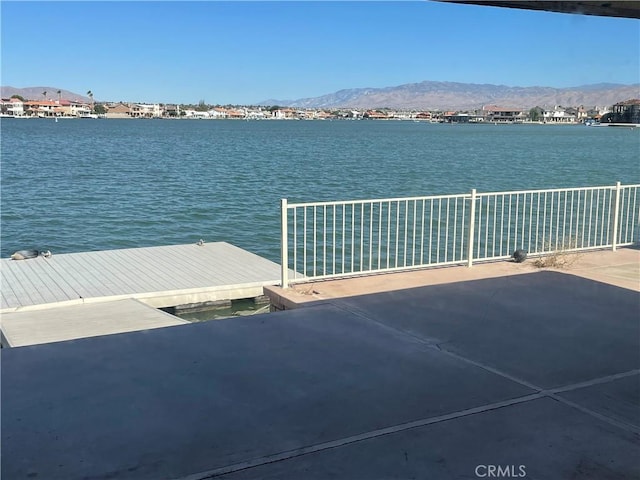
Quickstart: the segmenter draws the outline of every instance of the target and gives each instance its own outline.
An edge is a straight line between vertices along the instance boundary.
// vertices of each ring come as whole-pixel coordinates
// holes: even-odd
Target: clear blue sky
[[[187,2],[41,2],[1,1],[1,84],[20,88],[42,86],[60,88],[84,95],[90,89],[96,100],[169,103],[250,104],[269,99],[294,99],[318,96],[349,88],[384,87],[429,80],[528,86],[566,87],[605,82],[631,84],[640,82],[640,20],[612,18],[422,1],[408,2],[223,2],[209,1]]]

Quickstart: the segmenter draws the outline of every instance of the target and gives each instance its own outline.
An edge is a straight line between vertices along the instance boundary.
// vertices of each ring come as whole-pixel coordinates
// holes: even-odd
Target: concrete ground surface
[[[541,271],[505,262],[500,268],[523,269],[517,274],[484,275],[473,267],[475,277],[398,287],[389,276],[368,277],[382,286],[366,294],[325,296],[304,308],[282,312],[4,350],[2,354],[2,478],[13,479],[321,479],[459,479],[502,478],[571,479],[640,479],[640,295],[637,288],[625,288],[571,273]],[[619,270],[607,274],[628,282]],[[638,267],[622,262],[624,273]],[[328,289],[328,282],[310,288]],[[441,276],[454,275],[443,268]]]

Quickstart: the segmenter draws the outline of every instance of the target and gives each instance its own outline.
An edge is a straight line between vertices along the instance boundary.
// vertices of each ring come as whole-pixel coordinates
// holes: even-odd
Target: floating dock
[[[280,284],[280,265],[225,242],[217,242],[200,245],[180,245],[62,254],[17,261],[8,259],[1,259],[0,269],[2,282],[0,313],[135,298],[152,307],[161,308],[194,303],[257,297],[263,295],[262,286]]]
[[[259,297],[263,296],[263,286],[280,284],[280,265],[225,242],[211,243],[62,254],[23,260],[2,259],[0,264],[1,282],[2,343],[6,346],[20,346],[175,325],[185,322],[156,309],[188,305],[210,304],[217,302]]]
[[[75,305],[43,310],[30,310],[22,312],[2,313],[2,345],[8,347],[17,347],[70,340],[180,325],[190,323],[163,311],[146,305],[136,299],[126,299],[102,303]]]

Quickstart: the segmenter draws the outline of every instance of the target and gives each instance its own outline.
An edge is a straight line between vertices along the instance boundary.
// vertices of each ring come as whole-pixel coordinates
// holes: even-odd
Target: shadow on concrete
[[[640,399],[639,293],[561,273],[541,272],[353,297],[298,310],[6,350],[2,351],[2,478],[118,479],[293,478],[385,479],[390,478],[480,478],[490,465],[531,478],[636,478],[640,475],[638,403]]]

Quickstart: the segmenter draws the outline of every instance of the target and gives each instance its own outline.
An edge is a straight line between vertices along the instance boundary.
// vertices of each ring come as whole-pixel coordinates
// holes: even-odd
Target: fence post
[[[288,220],[288,206],[287,199],[283,198],[281,201],[281,288],[285,289],[288,288],[288,232],[287,228]]]
[[[620,199],[621,185],[618,180],[615,187],[615,195],[614,210],[612,232],[613,235],[612,240],[612,251],[616,251],[617,247],[618,226]]]
[[[476,193],[476,189],[472,189],[471,194],[470,217],[469,223],[468,240],[468,267],[471,267],[473,262],[473,250],[474,244],[473,244],[475,225],[475,215]]]

